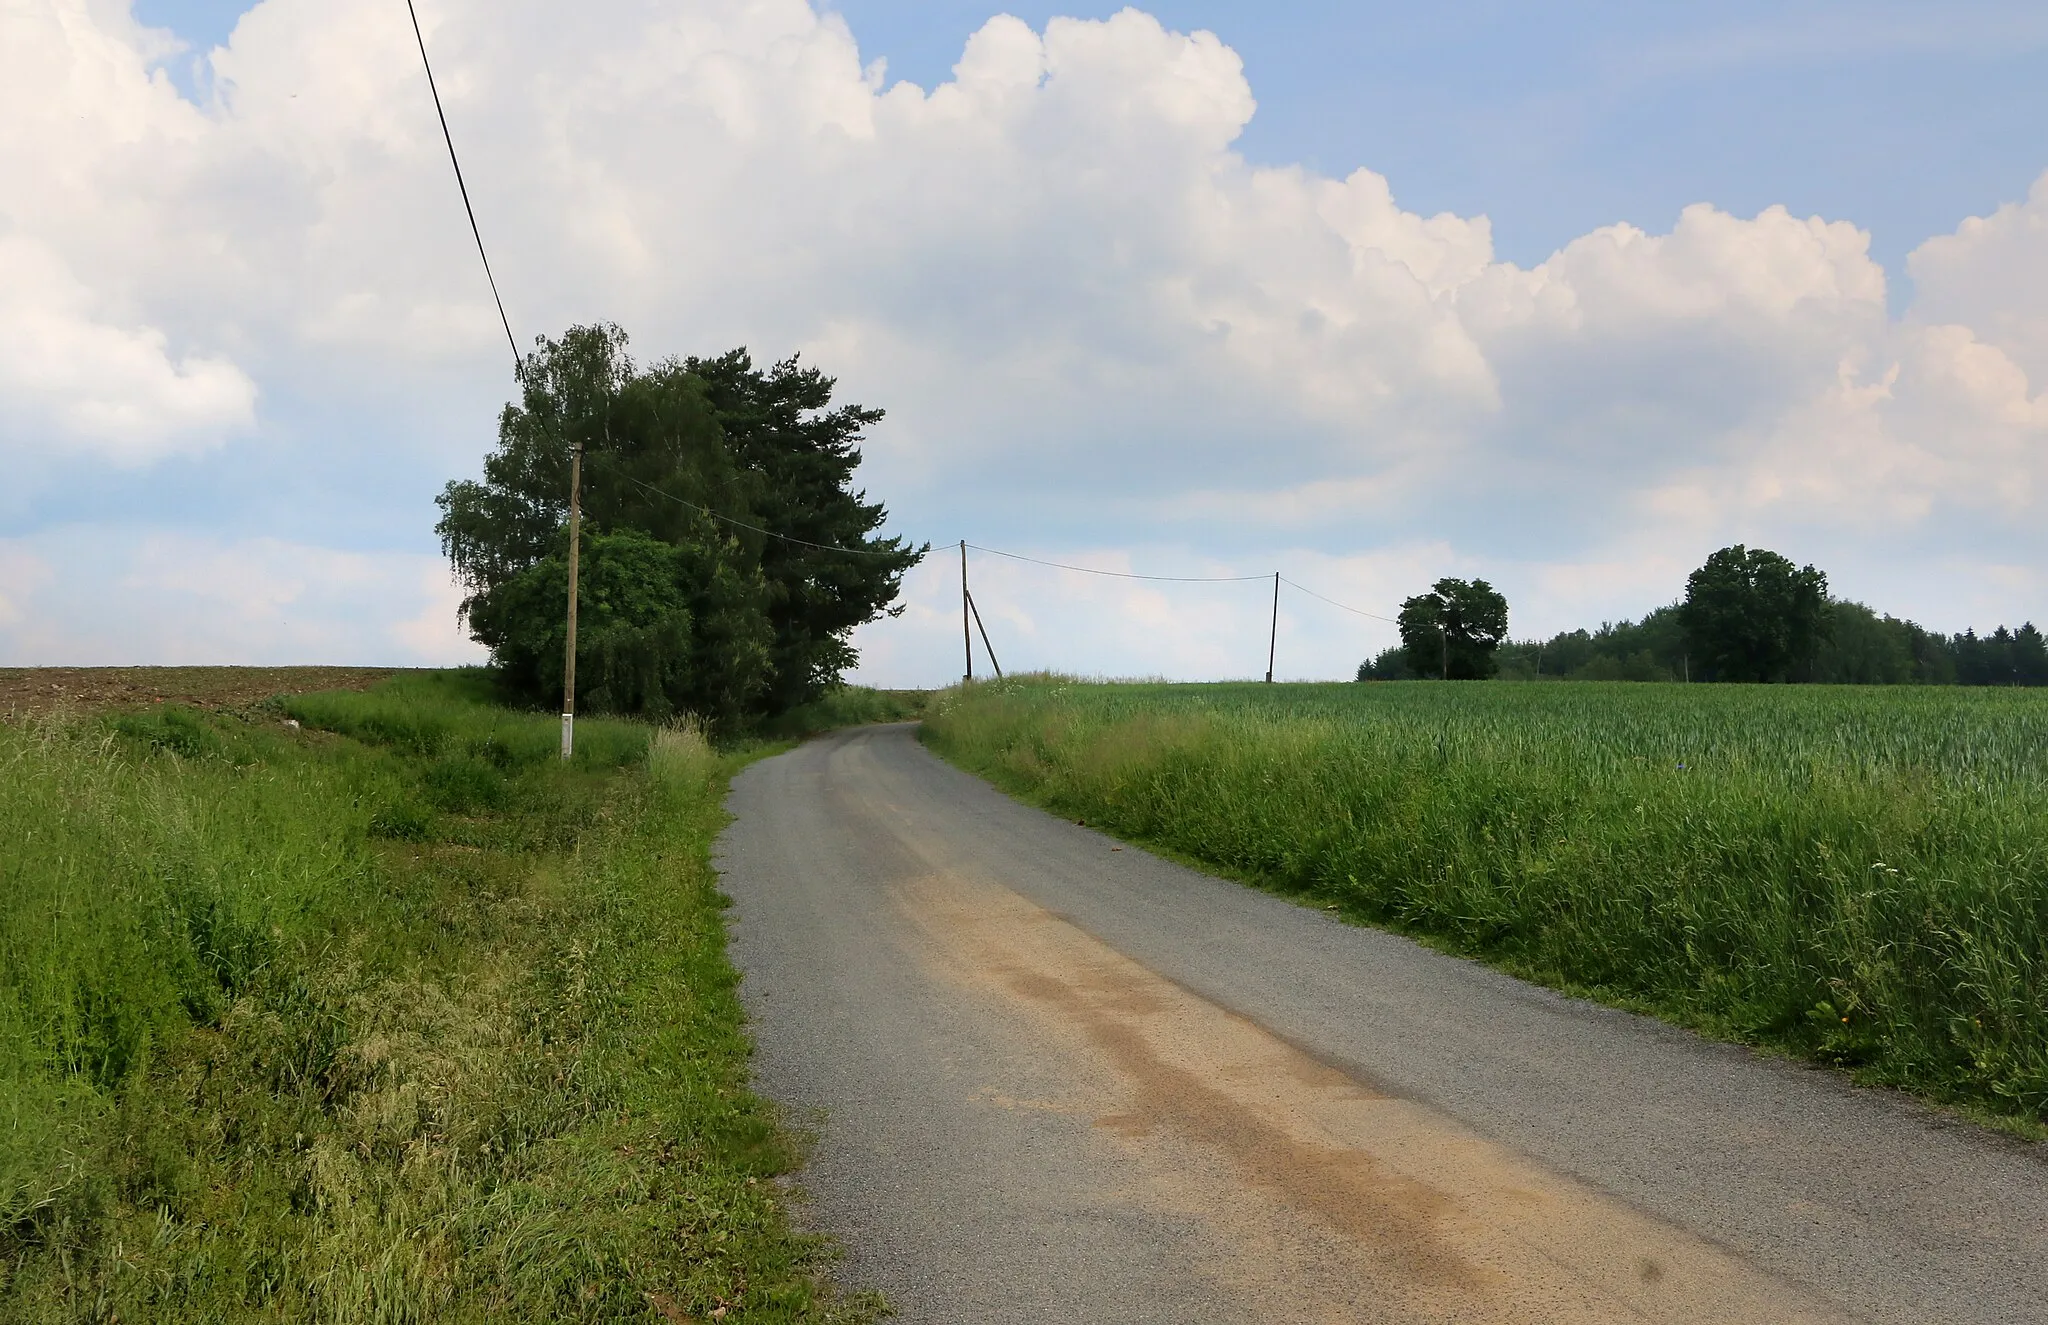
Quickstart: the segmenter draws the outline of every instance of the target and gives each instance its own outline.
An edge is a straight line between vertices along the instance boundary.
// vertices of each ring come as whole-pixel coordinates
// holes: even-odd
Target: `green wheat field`
[[[1845,1066],[1867,1081],[1903,1086],[2037,1136],[2048,1117],[2048,693],[2014,689],[1439,683],[1288,685],[1101,684],[1037,676],[949,691],[927,713],[926,740],[954,761],[1069,816],[1563,988],[1659,1014],[1720,1036]]]

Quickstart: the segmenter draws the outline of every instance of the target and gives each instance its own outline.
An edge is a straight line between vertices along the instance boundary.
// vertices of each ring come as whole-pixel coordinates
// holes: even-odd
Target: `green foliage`
[[[1980,639],[1973,631],[1947,637],[1906,620],[1879,614],[1860,603],[1832,599],[1827,605],[1827,627],[1810,663],[1790,679],[1828,684],[2048,685],[2048,646],[2030,622],[2013,631],[2003,627]],[[1676,605],[1651,612],[1640,622],[1605,623],[1597,632],[1562,632],[1546,640],[1505,643],[1498,653],[1502,679],[1543,679],[1661,681],[1707,679],[1705,671],[1690,655]]]
[[[578,703],[586,711],[636,714],[659,722],[679,711],[697,713],[726,731],[736,728],[760,705],[769,680],[772,628],[764,609],[768,588],[758,573],[746,575],[701,545],[670,545],[630,528],[614,534],[592,534],[583,542],[579,578]],[[565,556],[551,555],[478,597],[469,613],[477,637],[490,642],[510,689],[529,698],[561,696],[565,657],[567,572]]]
[[[924,729],[941,752],[1065,813],[1502,963],[1530,977],[1657,1011],[1716,1033],[1845,1065],[1865,1076],[2023,1120],[2048,1122],[2048,698],[2022,691],[1670,686],[1146,686],[1037,681],[982,685],[938,697]]]
[[[708,854],[729,763],[692,730],[584,723],[575,764],[557,759],[555,719],[491,707],[489,678],[475,673],[406,677],[370,694],[307,695],[288,702],[307,731],[166,710],[95,725],[73,720],[0,729],[0,1318],[12,1321],[526,1320],[869,1320],[875,1304],[837,1300],[819,1278],[824,1247],[791,1230],[774,1177],[793,1162],[768,1108],[746,1089],[746,1047]]]
[[[217,731],[201,712],[188,706],[171,704],[159,706],[148,712],[117,717],[113,723],[114,730],[123,737],[151,749],[168,751],[189,758],[217,757],[225,753],[225,744]]]
[[[923,715],[929,692],[880,690],[855,686],[837,686],[813,701],[778,716],[763,726],[763,735],[786,739],[800,739],[814,734],[860,725],[911,721]]]
[[[1690,654],[1706,679],[1743,682],[1783,682],[1808,669],[1830,626],[1826,575],[1811,566],[1796,567],[1779,553],[1736,545],[1714,552],[1690,577],[1680,614]]]
[[[1415,675],[1409,664],[1408,650],[1400,645],[1384,650],[1359,666],[1355,679],[1360,682],[1371,681],[1390,681],[1415,679]]]
[[[751,521],[786,537],[749,542],[771,587],[769,614],[775,630],[766,711],[781,712],[823,696],[858,659],[847,639],[853,628],[893,612],[903,573],[922,559],[928,548],[912,548],[901,538],[877,539],[871,535],[887,519],[884,507],[851,490],[861,432],[883,418],[883,411],[852,405],[830,407],[835,380],[790,358],[760,372],[744,351],[735,350],[711,360],[687,359],[682,366],[699,380],[738,466],[754,480]]]
[[[1953,667],[1944,675],[1933,666],[1941,655],[1929,646],[1931,636],[1913,623],[1878,614],[1862,604],[1834,600],[1828,605],[1829,625],[1810,670],[1811,679],[1825,683],[1852,684],[1900,684],[1953,679]]]
[[[2014,632],[2002,628],[1981,640],[1972,632],[1950,638],[1850,601],[1830,600],[1826,631],[1810,664],[1791,679],[1838,684],[2048,684],[2048,652],[2033,662],[2028,643],[2038,651],[2040,636],[2029,624]],[[1706,679],[1705,671],[1690,655],[1678,604],[1654,610],[1638,622],[1605,623],[1596,631],[1564,631],[1546,640],[1503,644],[1499,654],[1503,679],[1545,679],[1658,681]]]
[[[526,357],[521,368],[522,402],[503,411],[498,449],[486,459],[484,480],[452,482],[440,497],[439,535],[469,594],[463,607],[475,638],[490,647],[514,695],[527,703],[550,704],[561,694],[566,594],[567,506],[572,452],[582,448],[584,521],[577,670],[584,708],[657,717],[695,711],[725,729],[817,699],[857,660],[847,638],[855,627],[891,610],[904,571],[924,554],[899,540],[872,537],[887,512],[850,489],[861,431],[881,418],[880,411],[830,404],[834,380],[791,359],[759,371],[743,351],[637,367],[617,327],[578,327]]]
[[[1956,678],[1961,684],[2048,686],[2048,646],[2039,630],[2029,621],[2015,632],[2002,626],[1981,640],[1972,631],[1951,638],[1949,642]]]
[[[1545,640],[1504,643],[1497,654],[1501,678],[1517,680],[1543,679],[1662,681],[1690,679],[1685,639],[1677,605],[1654,610],[1640,621],[1604,622],[1597,631],[1578,630],[1563,632]]]
[[[1466,581],[1447,577],[1438,581],[1430,592],[1404,600],[1399,615],[1399,626],[1408,669],[1417,676],[1445,679],[1484,679],[1496,671],[1495,651],[1507,635],[1508,615],[1507,601],[1484,580]]]

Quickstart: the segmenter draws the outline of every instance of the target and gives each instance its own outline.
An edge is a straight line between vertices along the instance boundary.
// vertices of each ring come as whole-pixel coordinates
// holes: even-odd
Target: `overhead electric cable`
[[[967,549],[1031,564],[1092,575],[1146,581],[1188,583],[1227,583],[1264,582],[1269,578],[1265,574],[1242,576],[1166,576],[1114,571],[1049,561],[968,542]],[[869,556],[896,556],[902,553],[823,544],[784,534],[731,517],[673,494],[626,474],[615,475],[649,493],[677,503],[724,523],[782,541],[819,550]],[[1398,625],[1398,620],[1356,608],[1326,596],[1282,575],[1281,582],[1326,604],[1359,616]]]
[[[429,85],[461,195],[481,260],[515,360],[515,369],[523,361],[492,272],[466,186],[428,57],[421,28],[413,0],[407,0],[408,7]]]
[[[1291,587],[1325,603],[1356,615],[1392,624],[1400,624],[1398,620],[1352,607],[1321,594],[1283,576],[1283,582]]]
[[[1060,563],[1008,552],[970,543],[967,548],[1013,560],[1070,571],[1108,577],[1152,581],[1194,583],[1264,582],[1268,577],[1263,574],[1238,576],[1176,576],[1152,575],[1106,570]]]

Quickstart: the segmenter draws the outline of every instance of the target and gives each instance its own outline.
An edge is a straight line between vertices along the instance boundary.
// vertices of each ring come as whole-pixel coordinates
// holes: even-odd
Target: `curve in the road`
[[[813,1121],[819,1141],[805,1177],[817,1222],[847,1243],[849,1279],[881,1288],[914,1321],[1723,1321],[2048,1322],[2048,1172],[2039,1151],[1844,1081],[1522,984],[1498,973],[1172,864],[1017,803],[929,755],[906,726],[843,732],[753,767],[736,780],[720,855],[765,1091]]]

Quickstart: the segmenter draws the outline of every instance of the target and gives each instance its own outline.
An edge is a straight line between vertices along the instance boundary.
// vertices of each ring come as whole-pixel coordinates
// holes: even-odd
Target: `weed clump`
[[[216,757],[224,754],[226,745],[217,729],[196,709],[179,705],[164,705],[146,713],[120,716],[113,721],[113,730],[122,737],[146,749],[168,751],[189,759]]]
[[[715,776],[719,760],[701,723],[693,719],[686,718],[656,729],[650,739],[648,757],[649,772],[656,785],[670,795],[687,796],[695,794]]]

